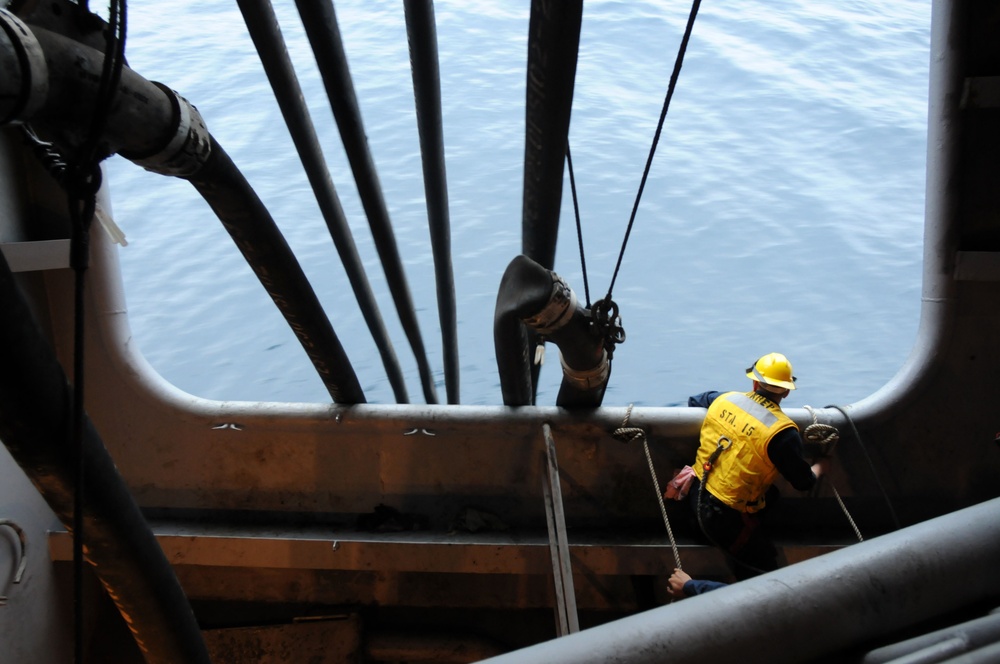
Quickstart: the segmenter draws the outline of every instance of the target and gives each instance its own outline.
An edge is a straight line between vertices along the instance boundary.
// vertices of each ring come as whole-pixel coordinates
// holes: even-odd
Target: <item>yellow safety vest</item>
[[[753,513],[765,506],[765,494],[775,479],[778,471],[767,455],[768,442],[780,431],[797,425],[773,402],[753,392],[728,392],[718,396],[711,404],[701,429],[700,443],[694,470],[699,479],[704,482],[706,464],[723,437],[731,441],[731,447],[720,453],[709,473],[705,488],[725,504],[738,510]]]

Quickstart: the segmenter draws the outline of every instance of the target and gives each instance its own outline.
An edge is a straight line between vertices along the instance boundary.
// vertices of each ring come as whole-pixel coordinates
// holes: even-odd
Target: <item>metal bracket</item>
[[[579,624],[565,522],[558,465],[554,441],[549,424],[545,422],[543,429],[545,448],[546,471],[543,475],[543,489],[555,588],[558,637],[579,631]]]
[[[0,519],[0,526],[6,526],[15,531],[19,537],[20,543],[20,558],[17,569],[13,577],[12,582],[14,584],[20,583],[26,568],[27,556],[27,537],[23,529],[13,521],[8,519]],[[6,595],[0,595],[0,606],[6,605],[8,599]]]

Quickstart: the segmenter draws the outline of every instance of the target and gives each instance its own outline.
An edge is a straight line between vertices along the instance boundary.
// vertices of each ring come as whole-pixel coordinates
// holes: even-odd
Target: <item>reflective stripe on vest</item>
[[[767,455],[767,445],[778,432],[796,425],[775,403],[755,393],[728,392],[717,397],[710,406],[701,430],[700,444],[694,469],[700,480],[704,481],[705,473],[704,465],[715,450],[721,437],[725,437],[732,441],[732,447],[721,453],[710,472],[705,488],[725,504],[738,510],[752,513],[764,508],[766,492],[776,478],[777,470]]]

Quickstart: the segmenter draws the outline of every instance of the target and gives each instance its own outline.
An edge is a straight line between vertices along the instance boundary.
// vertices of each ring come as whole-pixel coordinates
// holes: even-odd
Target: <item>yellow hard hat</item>
[[[747,377],[762,383],[792,390],[796,389],[792,366],[788,359],[781,353],[770,353],[759,358],[753,366],[747,369],[746,373]]]

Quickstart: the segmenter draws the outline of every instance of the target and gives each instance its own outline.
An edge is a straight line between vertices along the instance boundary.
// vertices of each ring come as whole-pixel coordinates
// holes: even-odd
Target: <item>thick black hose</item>
[[[370,152],[359,106],[356,97],[332,2],[328,0],[309,0],[296,2],[306,33],[313,51],[355,180],[363,207],[367,216],[372,235],[403,330],[413,351],[426,402],[431,404],[439,401],[411,295],[386,204],[372,156]]]
[[[494,323],[494,339],[503,400],[506,406],[530,405],[534,402],[533,365],[528,332],[541,334],[559,348],[563,370],[563,379],[555,405],[566,408],[595,408],[601,405],[610,373],[610,369],[601,338],[594,334],[590,322],[590,312],[579,306],[573,297],[564,300],[559,322],[551,325],[536,323],[550,307],[555,290],[569,290],[557,275],[526,256],[519,255],[509,264],[502,278],[497,300]]]
[[[88,416],[82,421],[81,456],[86,483],[82,503],[87,558],[123,616],[149,664],[198,663],[209,664],[210,659],[192,609],[170,565]],[[77,454],[66,442],[72,425],[72,388],[53,351],[38,328],[6,262],[0,252],[0,311],[4,311],[0,335],[0,438],[63,524],[71,528],[73,517]]]
[[[282,113],[354,292],[360,308],[380,354],[397,403],[409,403],[403,375],[366,275],[345,215],[328,170],[296,76],[269,0],[237,0]],[[398,275],[390,275],[389,279],[390,289]]]
[[[534,390],[532,374],[532,356],[529,346],[528,331],[522,320],[542,309],[552,294],[552,280],[549,271],[537,263],[522,255],[515,258],[505,271],[500,284],[496,303],[494,323],[494,340],[503,404],[509,406],[533,405],[534,401]]]
[[[548,269],[554,268],[562,195],[563,178],[582,17],[582,0],[563,2],[551,0],[532,0],[529,24],[527,63],[525,139],[524,176],[522,212],[522,253]],[[531,348],[537,347],[539,341],[533,331],[528,330],[528,343]],[[531,369],[533,386],[537,387],[539,368],[536,364]]]
[[[529,24],[527,71],[525,156],[522,224],[522,253],[548,269],[554,268],[566,154],[582,17],[582,1],[532,0]]]
[[[450,245],[450,225],[442,122],[440,79],[436,31],[432,0],[404,0],[416,106],[432,252],[434,257],[437,299],[442,336],[445,382],[449,404],[459,404],[459,363],[455,288]]]
[[[351,404],[365,403],[365,398],[355,373],[315,293],[285,239],[253,189],[218,143],[211,137],[211,154],[202,168],[187,178],[211,207],[302,344],[333,400],[338,403]]]
[[[17,105],[23,112],[5,119],[10,122],[22,121],[47,130],[46,138],[55,142],[66,152],[77,150],[87,139],[91,107],[80,103],[80,99],[91,99],[98,95],[100,74],[105,57],[100,51],[43,28],[31,25],[22,39],[36,43],[47,63],[48,82],[44,98],[37,100],[27,99]],[[122,67],[114,103],[108,111],[108,118],[96,149],[99,158],[115,153],[146,155],[156,153],[169,142],[176,123],[172,106],[165,92],[127,67]],[[6,94],[6,81],[0,81],[0,88]],[[26,76],[42,72],[25,72]],[[22,94],[30,93],[27,87]]]
[[[372,235],[403,330],[414,353],[425,401],[430,404],[438,402],[435,386],[411,295],[386,204],[373,159],[368,146],[367,138],[352,82],[332,3],[317,0],[296,3],[319,68],[370,227]]]

